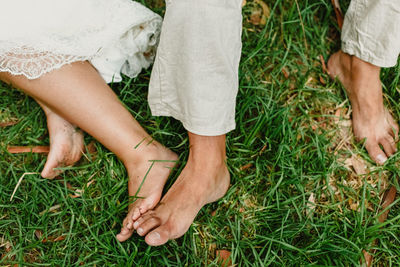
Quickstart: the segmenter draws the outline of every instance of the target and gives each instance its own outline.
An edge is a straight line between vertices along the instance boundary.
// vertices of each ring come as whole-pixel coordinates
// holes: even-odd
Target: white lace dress
[[[128,0],[0,0],[0,72],[9,72],[15,75],[23,75],[30,79],[34,79],[61,66],[77,61],[89,60],[107,82],[121,80],[120,72],[132,77],[136,76],[143,68],[147,68],[152,62],[158,40],[162,18],[137,2]]]

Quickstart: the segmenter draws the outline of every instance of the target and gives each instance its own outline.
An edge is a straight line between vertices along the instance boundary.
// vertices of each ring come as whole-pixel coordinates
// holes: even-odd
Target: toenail
[[[144,230],[142,228],[138,228],[137,231],[138,234],[143,234]]]
[[[152,232],[154,233],[149,234],[148,238],[153,239],[151,240],[156,241],[160,240],[161,237],[159,233],[157,232]]]
[[[135,229],[139,226],[139,222],[136,221],[133,225],[133,226]]]
[[[121,234],[124,235],[128,234],[129,232],[129,230],[125,228],[124,227],[121,231]]]
[[[381,154],[380,153],[377,157],[377,159],[378,163],[383,164],[386,162],[387,158],[387,157]]]

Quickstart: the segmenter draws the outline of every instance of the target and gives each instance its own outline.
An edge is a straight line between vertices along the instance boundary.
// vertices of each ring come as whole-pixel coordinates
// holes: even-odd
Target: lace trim
[[[46,51],[44,52],[38,51],[32,48],[26,47],[22,47],[18,48],[14,48],[12,52],[0,53],[0,72],[8,72],[14,75],[23,75],[30,79],[36,79],[44,74],[56,69],[58,69],[65,65],[78,61],[90,60],[93,56],[84,56],[62,55]]]

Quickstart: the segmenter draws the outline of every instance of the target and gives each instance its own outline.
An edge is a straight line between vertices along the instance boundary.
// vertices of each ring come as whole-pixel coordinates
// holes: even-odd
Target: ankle
[[[127,149],[126,153],[120,157],[124,164],[128,169],[133,169],[142,166],[151,164],[152,161],[157,160],[164,160],[167,149],[160,144],[156,140],[148,141],[144,139],[140,144],[133,147]]]
[[[380,67],[374,65],[370,63],[364,61],[355,56],[350,56],[350,68],[351,78],[354,80],[366,80],[371,81],[380,82]]]

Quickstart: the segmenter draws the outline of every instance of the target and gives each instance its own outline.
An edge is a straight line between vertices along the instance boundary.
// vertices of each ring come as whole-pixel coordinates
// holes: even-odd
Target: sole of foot
[[[358,141],[365,141],[365,146],[371,158],[377,163],[383,165],[389,157],[393,155],[397,150],[396,145],[398,138],[399,127],[388,110],[384,107],[383,102],[382,86],[380,79],[380,68],[341,51],[338,51],[329,58],[328,63],[328,71],[331,78],[337,78],[345,88],[350,100],[352,107],[352,120],[354,135]]]

